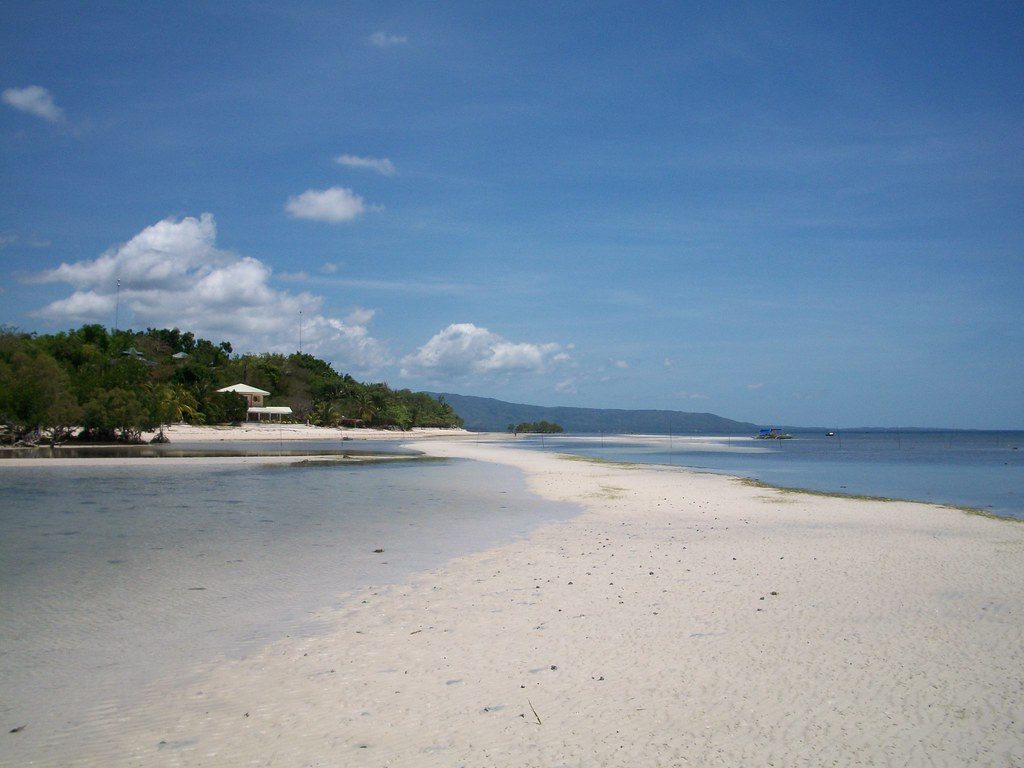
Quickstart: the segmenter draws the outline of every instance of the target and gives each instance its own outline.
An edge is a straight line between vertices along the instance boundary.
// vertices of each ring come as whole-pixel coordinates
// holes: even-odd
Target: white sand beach
[[[350,593],[342,609],[320,615],[330,629],[314,635],[284,639],[245,659],[219,663],[187,681],[170,682],[159,698],[117,718],[98,754],[78,754],[80,764],[148,766],[737,766],[742,765],[1007,766],[1024,764],[1024,541],[1024,525],[927,505],[857,500],[776,491],[676,468],[603,464],[465,440],[430,440],[413,446],[433,454],[507,463],[525,470],[532,490],[549,498],[578,503],[584,511],[569,522],[547,525],[526,539],[460,559],[401,584]]]
[[[201,426],[186,424],[174,424],[164,428],[164,434],[172,443],[189,442],[276,441],[283,440],[405,440],[439,436],[454,436],[470,434],[462,429],[416,428],[406,431],[364,428],[334,428],[295,423],[266,422],[246,422],[231,426]],[[157,433],[149,432],[142,435],[145,442],[151,440]]]
[[[1024,525],[943,507],[785,492],[679,468],[599,463],[517,448],[511,438],[441,432],[407,444],[428,454],[507,464],[524,471],[530,490],[546,498],[578,505],[581,514],[499,548],[463,557],[403,582],[323,598],[339,608],[317,613],[317,630],[286,638],[239,659],[222,660],[150,687],[130,710],[116,710],[71,754],[41,749],[38,765],[182,766],[325,765],[368,766],[617,766],[1024,765]],[[30,753],[19,748],[46,735],[28,731],[6,734],[0,765]],[[46,459],[50,462],[137,462],[145,459]],[[304,440],[325,433],[314,428],[295,428]],[[243,461],[290,461],[289,457],[248,457]],[[213,463],[216,458],[158,460]],[[38,459],[5,460],[9,468]],[[199,428],[212,441],[218,430]]]

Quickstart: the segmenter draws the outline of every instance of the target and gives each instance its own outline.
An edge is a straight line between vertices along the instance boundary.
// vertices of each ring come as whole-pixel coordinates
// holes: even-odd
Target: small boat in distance
[[[773,427],[761,429],[755,439],[792,439],[792,435],[787,433],[783,433],[780,429]]]
[[[832,431],[830,431],[826,433],[826,437],[835,437],[836,435],[836,433]]]

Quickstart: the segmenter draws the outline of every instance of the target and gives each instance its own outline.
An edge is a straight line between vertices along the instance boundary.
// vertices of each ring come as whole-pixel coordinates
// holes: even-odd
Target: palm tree
[[[336,426],[339,419],[339,415],[337,409],[333,403],[326,401],[321,401],[314,406],[310,413],[310,420],[314,425],[325,427]]]
[[[376,416],[378,408],[378,398],[368,390],[364,389],[355,394],[353,399],[358,413],[358,418],[369,424]]]

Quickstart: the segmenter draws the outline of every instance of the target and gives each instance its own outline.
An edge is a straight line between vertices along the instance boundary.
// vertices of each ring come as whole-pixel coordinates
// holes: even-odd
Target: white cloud
[[[271,267],[256,259],[216,248],[216,225],[211,214],[177,220],[169,219],[146,228],[128,242],[110,249],[96,259],[64,264],[35,276],[35,282],[67,283],[75,290],[68,296],[46,306],[35,314],[56,322],[112,322],[117,310],[121,327],[179,327],[216,341],[229,340],[240,350],[289,352],[297,349],[298,313],[303,312],[303,349],[338,363],[345,370],[373,373],[392,361],[384,345],[371,336],[367,327],[374,311],[357,308],[343,320],[319,314],[323,298],[307,293],[290,293],[273,287]]]
[[[339,267],[336,263],[327,262],[320,266],[320,271],[324,274],[333,274],[338,271]]]
[[[756,390],[760,389],[764,387],[764,383],[752,383],[745,386],[749,390]]]
[[[622,360],[616,360],[613,364],[615,368],[622,369],[628,369],[629,365],[626,361]]]
[[[113,294],[100,294],[92,290],[75,292],[66,298],[52,302],[37,314],[50,318],[59,318],[81,323],[96,321],[105,323],[114,318],[116,309],[116,300]]]
[[[323,221],[334,223],[353,221],[367,211],[364,199],[348,188],[333,187],[325,190],[309,190],[297,196],[290,197],[285,206],[286,211],[295,218]]]
[[[369,40],[372,45],[382,48],[405,44],[409,41],[407,36],[394,34],[381,31],[377,31],[370,35]]]
[[[396,169],[393,163],[387,158],[362,157],[348,154],[344,154],[335,158],[335,163],[349,167],[373,170],[386,176],[392,176],[396,174]]]
[[[351,325],[358,325],[363,326],[368,325],[376,314],[376,310],[363,308],[359,307],[355,307],[345,318],[345,322]]]
[[[64,121],[64,113],[55,103],[53,97],[47,89],[40,86],[32,85],[21,89],[11,88],[4,90],[2,94],[2,100],[11,107],[55,123]]]
[[[168,219],[148,227],[126,243],[110,249],[95,260],[66,263],[39,276],[36,281],[68,283],[78,290],[90,289],[114,291],[117,279],[137,290],[154,289],[171,290],[180,287],[189,280],[189,275],[204,267],[215,267],[229,262],[235,257],[214,247],[216,228],[212,215],[207,213],[198,218],[187,217],[179,221]]]
[[[554,343],[537,344],[512,342],[495,333],[470,323],[451,324],[436,334],[414,353],[402,359],[402,376],[419,375],[455,377],[473,374],[536,373],[544,372],[570,358],[561,345]]]

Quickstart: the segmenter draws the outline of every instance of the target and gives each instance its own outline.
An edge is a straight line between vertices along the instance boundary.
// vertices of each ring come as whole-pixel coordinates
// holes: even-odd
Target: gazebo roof
[[[259,395],[268,396],[272,393],[243,383],[240,383],[216,390],[221,393],[228,392],[233,392],[244,395]]]

